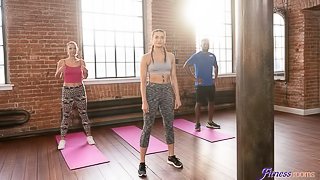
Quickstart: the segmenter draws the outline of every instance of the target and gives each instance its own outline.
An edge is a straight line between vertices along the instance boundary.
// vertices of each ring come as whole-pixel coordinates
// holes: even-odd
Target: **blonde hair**
[[[76,48],[76,57],[78,55],[79,49],[77,43],[74,41],[70,41],[66,44],[67,46],[67,50],[69,45],[74,45]]]

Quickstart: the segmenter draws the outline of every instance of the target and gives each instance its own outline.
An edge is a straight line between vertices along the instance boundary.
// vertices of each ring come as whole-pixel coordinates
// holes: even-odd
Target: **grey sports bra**
[[[171,65],[170,60],[167,59],[165,63],[163,63],[151,62],[148,66],[148,72],[150,75],[155,74],[161,74],[161,75],[165,74],[169,75],[171,72]]]

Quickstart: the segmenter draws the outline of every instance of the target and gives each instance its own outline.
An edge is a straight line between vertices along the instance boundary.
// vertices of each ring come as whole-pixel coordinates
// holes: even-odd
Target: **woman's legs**
[[[146,91],[147,100],[149,108],[149,112],[143,114],[143,119],[144,121],[143,128],[140,139],[140,162],[145,162],[145,156],[147,148],[149,144],[149,141],[152,127],[154,123],[157,109],[158,109],[158,103],[159,105],[158,98],[158,94],[157,87],[153,85],[148,85]]]
[[[159,108],[161,116],[162,116],[164,128],[165,130],[166,142],[168,145],[169,156],[173,156],[174,154],[174,134],[173,129],[174,109],[174,98],[172,89],[171,85],[163,85],[161,93],[159,99]]]
[[[144,121],[143,128],[140,139],[140,162],[138,172],[139,176],[146,176],[145,156],[146,154],[147,148],[149,144],[149,141],[152,127],[154,123],[157,109],[158,109],[158,97],[157,99],[158,94],[157,87],[154,85],[147,85],[146,90],[146,91],[147,100],[149,108],[149,112],[143,114],[143,119]]]
[[[163,122],[166,134],[166,142],[168,145],[168,158],[167,162],[177,168],[181,168],[183,166],[179,159],[175,157],[174,146],[174,133],[173,129],[174,111],[174,94],[171,85],[165,85],[162,87],[161,96],[159,102],[159,109],[163,119]]]
[[[84,86],[79,86],[81,87],[77,87],[75,91],[76,91],[75,102],[77,109],[79,113],[80,119],[81,117],[83,127],[85,132],[87,136],[91,136],[91,131],[90,122],[87,113],[87,99]]]
[[[59,142],[58,147],[59,150],[64,149],[66,143],[64,139],[67,133],[69,125],[69,119],[72,109],[74,101],[73,96],[73,92],[72,90],[65,87],[63,87],[62,92],[62,119],[60,127],[61,139]]]
[[[61,135],[61,139],[65,139],[64,138],[67,133],[69,125],[69,119],[72,109],[74,101],[73,96],[73,92],[72,90],[65,87],[63,87],[62,92],[62,119],[60,129]]]
[[[88,144],[92,145],[95,144],[95,140],[94,142],[92,135],[91,137],[91,128],[89,119],[87,113],[87,99],[84,86],[81,86],[76,88],[77,93],[75,98],[75,102],[77,109],[79,113],[80,119],[81,117],[83,127],[85,132],[87,136],[87,140]]]

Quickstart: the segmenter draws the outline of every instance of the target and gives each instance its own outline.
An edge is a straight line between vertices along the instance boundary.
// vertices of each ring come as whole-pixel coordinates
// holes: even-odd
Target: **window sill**
[[[232,73],[228,74],[218,74],[218,78],[229,77],[236,77],[236,73]]]
[[[86,85],[88,85],[107,84],[124,83],[137,83],[139,82],[140,84],[140,78],[138,77],[134,77],[136,78],[121,78],[105,79],[86,79],[82,82]]]
[[[1,84],[0,87],[0,91],[10,90],[14,90],[13,89],[14,84]]]

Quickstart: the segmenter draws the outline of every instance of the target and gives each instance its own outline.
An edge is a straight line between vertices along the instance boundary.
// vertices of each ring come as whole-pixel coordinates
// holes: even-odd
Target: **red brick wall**
[[[289,78],[287,83],[279,81],[275,82],[275,104],[277,105],[302,109],[306,109],[319,108],[319,54],[319,15],[313,11],[309,10],[305,10],[305,8],[310,8],[320,5],[320,0],[288,0],[288,11],[287,11],[289,30],[288,34],[289,42],[289,53],[288,64],[289,62],[288,75]],[[274,0],[276,7],[283,7],[285,0]]]

